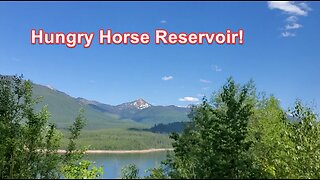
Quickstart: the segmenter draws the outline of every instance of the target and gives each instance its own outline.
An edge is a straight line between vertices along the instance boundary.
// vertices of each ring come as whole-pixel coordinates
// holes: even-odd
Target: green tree
[[[33,107],[40,100],[32,98],[32,86],[30,81],[23,81],[21,76],[19,77],[15,76],[11,77],[1,76],[0,87],[0,132],[1,130],[0,138],[1,174],[1,178],[34,178],[38,176],[43,176],[41,173],[45,172],[40,170],[46,159],[43,152],[46,146],[52,146],[46,143],[45,138],[45,134],[48,128],[46,126],[47,121],[49,114],[45,106],[40,112],[34,112]],[[47,154],[47,157],[53,157]]]
[[[90,167],[92,164],[92,162],[87,160],[82,160],[78,163],[65,165],[63,168],[64,176],[64,177],[68,179],[94,179],[102,175],[103,174],[103,170],[102,167],[96,168],[98,167],[92,166],[94,167]]]
[[[159,166],[161,167],[152,168],[147,171],[150,173],[149,175],[144,177],[146,179],[168,179],[170,178],[168,174],[168,171],[166,171],[166,167],[164,166]],[[164,161],[163,163],[165,164]]]
[[[167,160],[163,162],[161,167],[150,169],[150,176],[144,177],[149,179],[168,178],[265,178],[269,179],[278,178],[299,178],[311,179],[320,178],[320,126],[317,115],[312,108],[305,106],[299,101],[296,102],[294,108],[287,113],[280,107],[280,102],[273,96],[266,98],[267,96],[257,97],[252,80],[243,86],[238,85],[230,78],[220,91],[214,95],[210,104],[205,97],[202,104],[193,107],[189,115],[191,122],[187,128],[180,134],[174,133],[170,137],[174,139],[174,155],[169,154]]]
[[[300,101],[297,101],[293,110],[292,109],[289,117],[281,108],[278,101],[273,96],[261,102],[260,105],[255,112],[255,117],[250,126],[250,135],[249,139],[253,141],[253,145],[251,147],[250,153],[254,158],[254,165],[258,166],[262,171],[259,177],[266,178],[319,178],[320,156],[320,143],[319,139],[320,131],[319,123],[317,120],[317,115],[313,112],[311,108],[303,106]]]
[[[80,135],[80,131],[82,130],[85,125],[85,120],[86,122],[84,115],[83,116],[84,111],[85,110],[81,109],[79,114],[76,118],[72,126],[69,127],[70,134],[68,147],[65,155],[64,164],[62,168],[62,171],[65,178],[76,179],[91,179],[96,178],[102,175],[103,171],[102,167],[97,168],[96,166],[90,167],[93,163],[87,160],[83,160],[84,155],[87,148],[83,148],[79,150],[76,146],[76,141]]]
[[[205,98],[201,105],[193,107],[190,117],[192,121],[191,125],[181,135],[175,134],[171,136],[175,141],[173,144],[175,154],[169,163],[172,169],[171,176],[182,178],[247,178],[254,177],[255,173],[255,169],[252,165],[252,160],[248,153],[251,143],[246,140],[248,132],[248,123],[253,114],[253,110],[255,101],[255,90],[252,81],[242,86],[236,85],[233,79],[229,78],[227,83],[223,87],[221,91],[214,96],[212,103],[208,103]]]
[[[122,179],[139,179],[138,172],[139,174],[139,169],[137,168],[135,164],[130,164],[121,169],[122,174],[121,178],[122,176]]]
[[[260,101],[259,102],[254,112],[254,118],[250,121],[249,128],[249,135],[247,140],[252,142],[252,145],[250,149],[250,154],[254,160],[253,164],[259,169],[261,170],[257,177],[262,178],[294,178],[291,169],[291,157],[290,150],[292,149],[293,145],[288,135],[290,131],[287,124],[287,118],[285,112],[281,108],[278,101],[272,96],[269,98],[265,98]]]
[[[302,105],[301,101],[296,101],[294,109],[289,112],[293,115],[293,119],[289,124],[290,132],[289,137],[294,144],[293,148],[289,152],[293,160],[291,163],[292,174],[294,174],[296,178],[314,179],[320,178],[320,125],[318,120],[318,115],[309,107]]]
[[[65,156],[57,153],[59,147],[62,134],[56,130],[55,124],[48,124],[49,113],[47,107],[43,107],[38,113],[34,109],[35,105],[40,101],[40,98],[34,98],[32,94],[32,82],[23,80],[23,76],[0,76],[0,162],[0,178],[4,179],[23,178],[27,179],[36,178],[60,178],[62,173],[61,168],[74,162],[81,160],[82,156],[77,155],[76,147],[74,141],[78,138],[80,131],[83,127],[82,116],[82,112],[76,119],[73,126],[70,128],[71,134],[69,147]]]

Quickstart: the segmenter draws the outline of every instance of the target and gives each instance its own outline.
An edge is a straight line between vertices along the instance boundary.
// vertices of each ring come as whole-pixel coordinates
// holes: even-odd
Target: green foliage
[[[291,112],[292,116],[298,121],[294,121],[289,124],[289,138],[293,144],[293,148],[289,152],[292,159],[290,166],[292,170],[290,173],[294,175],[295,178],[311,179],[316,179],[320,178],[320,138],[320,125],[318,120],[317,122],[317,114],[314,113],[311,108],[303,106],[301,102],[297,101],[294,108]]]
[[[33,108],[40,101],[32,96],[32,85],[30,81],[24,81],[22,76],[0,76],[1,79],[0,84],[0,177],[3,179],[23,178],[27,179],[44,178],[61,178],[61,167],[65,167],[74,164],[75,161],[79,161],[82,157],[77,155],[75,140],[80,136],[80,130],[84,127],[82,114],[75,120],[74,124],[70,129],[71,134],[69,148],[65,156],[57,153],[62,135],[56,129],[55,124],[48,124],[49,113],[47,107],[43,107],[39,112],[35,112]],[[80,170],[84,175],[97,176],[97,167],[87,171],[83,171],[83,164],[78,169],[73,169],[73,172]],[[83,163],[87,165],[88,162]]]
[[[76,143],[75,141],[79,138],[80,134],[80,132],[83,128],[85,125],[85,120],[83,114],[84,110],[82,109],[81,108],[80,113],[76,118],[72,126],[69,127],[70,134],[69,141],[65,158],[65,162],[74,163],[74,161],[76,161],[82,158],[84,153],[86,150],[87,149],[83,149],[79,151],[76,151]]]
[[[33,107],[38,101],[38,99],[32,99],[32,86],[30,81],[23,81],[21,75],[20,77],[16,76],[11,77],[1,76],[0,87],[0,151],[0,164],[1,178],[36,178],[37,176],[42,177],[53,178],[57,177],[59,173],[53,168],[53,162],[49,162],[49,160],[54,160],[56,156],[49,153],[44,153],[47,147],[52,150],[56,145],[57,134],[53,126],[48,128],[46,125],[49,114],[46,107],[42,108],[39,112],[34,112]]]
[[[170,154],[160,167],[149,169],[150,175],[143,178],[151,179],[180,178],[311,178],[320,178],[320,126],[317,114],[310,108],[297,101],[289,116],[281,109],[279,101],[274,96],[258,98],[252,81],[242,86],[236,84],[230,77],[227,82],[218,93],[214,94],[212,100],[203,99],[202,104],[193,107],[189,115],[191,122],[181,134],[174,133],[169,136],[173,139],[174,155]],[[46,106],[37,111],[32,108],[40,101],[32,97],[32,84],[28,81],[23,81],[21,77],[1,77],[0,86],[0,178],[60,178],[63,174],[64,178],[97,178],[103,173],[101,168],[94,167],[91,162],[83,159],[86,148],[79,149],[77,143],[88,144],[93,143],[100,149],[129,149],[139,149],[136,147],[168,147],[170,143],[167,136],[154,134],[149,132],[140,132],[127,129],[115,129],[92,131],[87,130],[81,136],[80,131],[84,128],[86,119],[82,109],[69,130],[68,139],[63,139],[62,133],[56,130],[56,124],[47,124],[50,116]],[[122,169],[122,178],[127,179],[138,179],[139,170],[132,164]],[[67,153],[63,155],[57,153],[61,140],[66,143]],[[108,146],[99,146],[104,139],[108,140]],[[126,144],[117,143],[120,141]]]
[[[319,159],[320,147],[319,135],[320,135],[319,123],[316,114],[309,108],[302,105],[300,101],[297,101],[294,108],[291,112],[292,117],[288,118],[280,107],[278,102],[273,96],[262,103],[262,105],[256,112],[256,118],[251,125],[251,137],[254,142],[254,144],[251,148],[251,153],[255,160],[255,165],[259,166],[263,172],[259,177],[268,178],[319,178],[319,169],[320,163]]]
[[[98,177],[102,175],[103,174],[103,170],[102,167],[97,168],[97,167],[93,166],[90,170],[91,162],[86,160],[83,160],[76,164],[70,164],[63,167],[64,177],[68,179],[93,179]]]
[[[265,178],[292,178],[290,163],[291,159],[291,155],[289,153],[293,145],[288,136],[287,121],[285,114],[281,108],[278,101],[272,95],[270,98],[260,101],[255,111],[255,115],[251,122],[249,126],[250,131],[249,135],[247,139],[253,143],[250,149],[250,153],[254,160],[254,165],[260,169],[260,174],[258,174],[258,177]]]
[[[139,175],[138,177],[139,169],[135,166],[137,165],[131,164],[128,165],[123,168],[122,167],[121,173],[122,171],[122,179],[139,179]]]
[[[297,101],[289,117],[281,108],[278,100],[272,96],[267,99],[264,95],[261,99],[256,96],[255,89],[252,81],[242,86],[236,85],[232,79],[228,79],[227,84],[223,86],[222,90],[215,94],[211,103],[204,99],[202,104],[193,107],[190,116],[192,122],[180,135],[175,133],[170,136],[174,141],[174,155],[170,155],[161,167],[152,169],[150,176],[145,178],[245,178],[266,178],[270,179],[277,178],[304,178],[308,179],[320,178],[320,126],[317,115],[309,107],[303,106],[301,102]]]
[[[153,168],[148,170],[150,173],[150,175],[143,178],[148,179],[168,179],[169,177],[166,170],[165,171],[165,167],[161,166],[159,167]]]
[[[181,178],[249,178],[253,176],[247,169],[253,169],[251,160],[247,153],[251,144],[245,140],[248,132],[247,125],[253,114],[253,103],[254,96],[252,96],[254,89],[250,83],[238,88],[234,81],[230,78],[220,93],[216,94],[215,98],[211,104],[204,99],[202,104],[193,108],[190,117],[193,120],[191,126],[184,131],[181,135],[173,134],[172,138],[176,141],[172,144],[175,149],[175,155],[172,160],[171,166],[173,170],[172,175]]]
[[[62,134],[56,130],[56,128],[54,124],[49,124],[49,127],[45,136],[45,145],[44,152],[43,152],[45,155],[42,162],[41,167],[43,167],[39,169],[39,174],[42,176],[39,176],[40,179],[45,178],[43,179],[54,178],[59,178],[61,173],[61,172],[56,168],[60,166],[61,162],[61,156],[57,152],[60,145],[60,141],[62,137]]]
[[[70,179],[91,179],[96,178],[102,175],[103,171],[102,167],[98,168],[94,166],[90,169],[91,162],[86,160],[80,160],[83,159],[84,154],[87,149],[88,148],[84,148],[80,150],[77,150],[76,143],[75,141],[79,138],[80,134],[80,131],[84,128],[85,124],[85,117],[83,115],[84,111],[85,110],[81,109],[79,114],[76,118],[73,124],[69,129],[70,133],[69,142],[67,150],[65,157],[65,164],[62,168],[63,175],[67,178]]]

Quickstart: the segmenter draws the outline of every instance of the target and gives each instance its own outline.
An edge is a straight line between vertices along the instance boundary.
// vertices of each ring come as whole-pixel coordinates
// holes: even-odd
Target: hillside
[[[188,109],[174,106],[153,106],[142,99],[114,106],[94,101],[87,100],[83,98],[75,98],[65,93],[48,86],[45,86],[33,83],[33,93],[34,97],[41,97],[41,102],[35,106],[35,110],[38,110],[44,106],[47,106],[50,114],[49,122],[55,123],[63,134],[62,145],[60,148],[65,148],[67,144],[68,133],[67,129],[73,122],[82,107],[85,110],[86,124],[85,128],[82,132],[77,144],[81,146],[86,146],[90,145],[90,149],[115,150],[131,150],[157,148],[171,148],[171,143],[172,141],[167,134],[162,134],[144,130],[151,128],[155,124],[166,124],[167,122],[186,121]],[[10,76],[5,77],[10,78]]]
[[[116,106],[112,106],[94,101],[90,101],[85,99],[79,98],[78,100],[82,102],[83,104],[88,105],[100,112],[107,113],[115,114],[122,119],[131,119],[137,122],[142,123],[146,125],[152,125],[161,123],[165,124],[175,122],[184,122],[189,120],[187,116],[189,112],[189,108],[183,108],[171,105],[172,106],[156,106],[152,105],[141,98],[135,101],[130,102],[121,104]]]
[[[117,128],[140,127],[144,127],[144,124],[137,123],[132,120],[126,119],[120,119],[117,115],[106,112],[102,112],[95,109],[90,106],[80,103],[77,99],[55,89],[40,85],[33,84],[33,92],[35,97],[39,96],[43,97],[42,102],[36,106],[38,109],[44,105],[48,105],[49,112],[51,113],[50,121],[56,123],[58,127],[63,129],[67,127],[71,124],[78,113],[80,108],[83,108],[85,111],[85,117],[87,118],[87,122],[86,129],[94,129]]]
[[[80,108],[83,108],[88,122],[86,128],[91,129],[118,128],[135,127],[149,127],[155,124],[163,123],[164,124],[175,122],[181,122],[188,121],[187,114],[190,109],[173,106],[153,106],[142,99],[114,106],[94,101],[87,100],[83,98],[74,98],[60,91],[54,89],[50,87],[34,84],[33,86],[34,96],[39,96],[43,97],[42,102],[36,107],[39,108],[45,105],[48,105],[49,112],[52,114],[51,121],[57,123],[58,127],[63,128],[71,124],[78,113]]]

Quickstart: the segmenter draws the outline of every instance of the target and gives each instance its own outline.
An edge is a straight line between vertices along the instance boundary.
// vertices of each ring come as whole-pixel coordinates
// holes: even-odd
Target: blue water
[[[139,176],[142,177],[147,175],[149,174],[145,171],[151,168],[158,167],[162,161],[166,159],[167,152],[152,152],[154,153],[136,154],[92,154],[88,155],[88,159],[95,162],[96,167],[103,166],[104,172],[102,178],[107,179],[112,179],[121,178],[121,169],[127,165],[133,163],[138,167],[139,171]]]

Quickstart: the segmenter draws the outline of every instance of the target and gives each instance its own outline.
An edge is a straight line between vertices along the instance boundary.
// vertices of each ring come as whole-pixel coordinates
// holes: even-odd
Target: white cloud
[[[312,9],[308,6],[309,5],[304,2],[300,2],[299,5],[301,8],[306,10],[307,11],[311,11]]]
[[[162,24],[166,24],[168,22],[165,20],[161,20],[160,23]]]
[[[179,101],[188,102],[197,102],[200,100],[198,98],[192,97],[182,97],[184,98],[179,98]]]
[[[297,35],[289,30],[298,29],[302,27],[302,25],[298,23],[297,24],[298,18],[297,16],[307,16],[309,11],[313,10],[304,2],[290,1],[268,1],[268,5],[269,9],[277,9],[282,11],[291,16],[286,18],[287,25],[286,23],[285,27],[281,29],[285,31],[280,34],[284,37],[293,37]]]
[[[268,3],[268,7],[271,9],[278,9],[283,11],[289,14],[299,15],[306,16],[311,9],[309,8],[307,4],[303,3],[297,3],[293,1],[269,1]]]
[[[291,22],[296,22],[298,20],[297,16],[289,16],[286,20],[286,21]]]
[[[162,80],[166,81],[174,79],[173,78],[173,76],[165,76],[161,78],[163,79]]]
[[[294,33],[293,33],[286,31],[287,32],[282,32],[281,36],[282,35],[284,37],[293,37],[297,35]]]
[[[215,65],[214,66],[213,64],[212,69],[217,72],[221,72],[222,70],[219,66]]]
[[[297,23],[292,23],[294,24],[287,24],[285,27],[286,30],[294,29],[298,29],[302,27],[302,25]]]
[[[189,106],[187,105],[183,106],[177,105],[177,107],[183,108],[187,108]]]
[[[203,87],[202,90],[208,90],[210,88],[208,87]]]
[[[200,82],[205,83],[212,83],[212,81],[203,79],[200,79]]]

